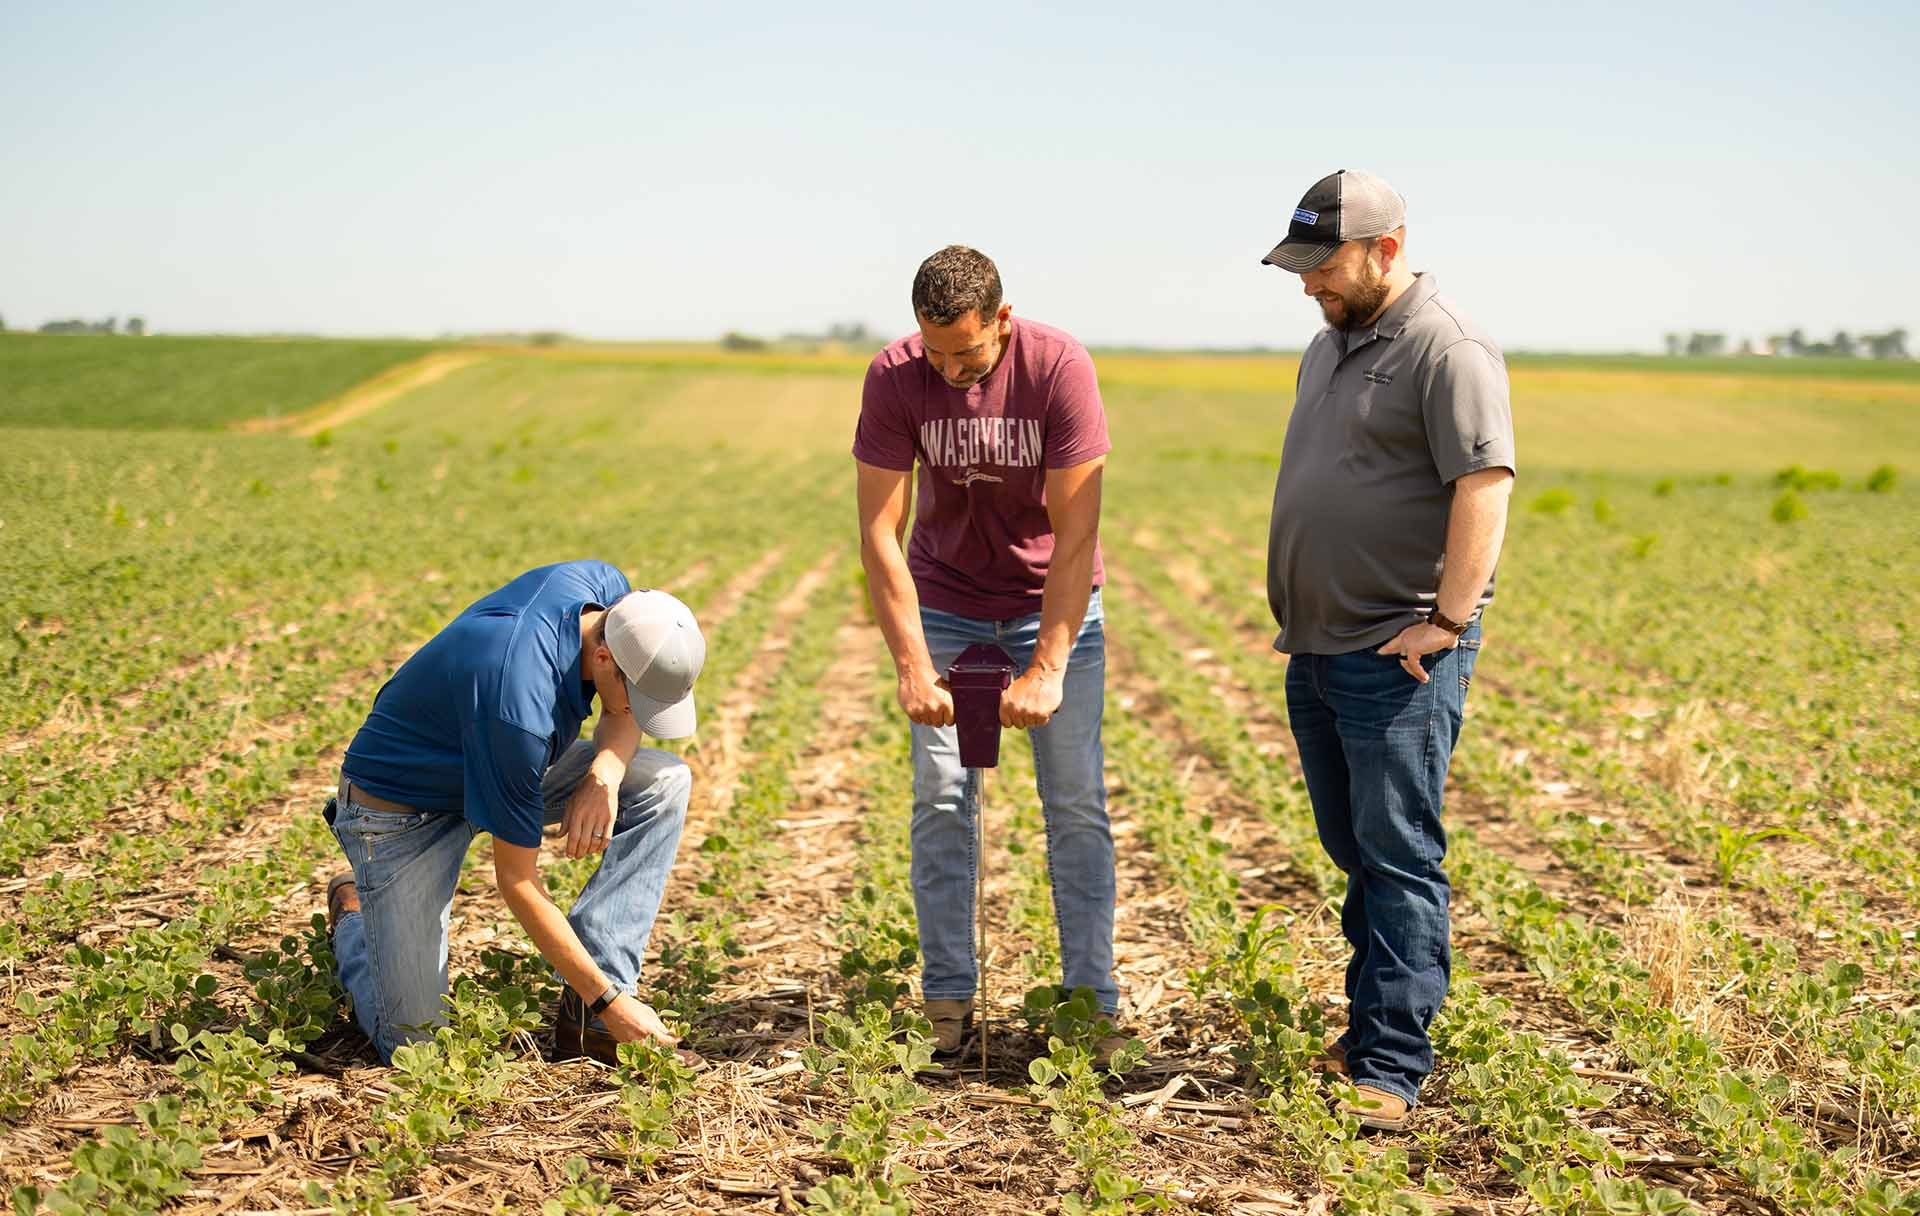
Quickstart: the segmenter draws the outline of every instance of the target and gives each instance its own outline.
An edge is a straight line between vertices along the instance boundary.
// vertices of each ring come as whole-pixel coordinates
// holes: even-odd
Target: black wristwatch
[[[1456,622],[1445,616],[1436,606],[1431,610],[1426,622],[1436,626],[1448,632],[1458,639],[1470,627],[1467,623]]]
[[[610,1005],[622,995],[617,985],[609,984],[606,990],[588,1006],[587,1013],[589,1017],[596,1017],[603,1013]]]

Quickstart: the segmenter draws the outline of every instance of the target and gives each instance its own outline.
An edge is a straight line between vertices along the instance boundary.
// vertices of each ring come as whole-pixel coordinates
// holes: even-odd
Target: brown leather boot
[[[1340,1103],[1340,1112],[1357,1117],[1362,1128],[1392,1132],[1405,1131],[1411,1122],[1411,1105],[1403,1098],[1371,1085],[1361,1084],[1356,1086],[1357,1098]]]
[[[932,1043],[935,1056],[953,1056],[961,1051],[972,1027],[974,1000],[927,999],[922,1009],[932,1028]]]
[[[1337,1038],[1326,1043],[1320,1056],[1313,1061],[1315,1068],[1321,1072],[1330,1073],[1343,1078],[1351,1076],[1347,1061],[1345,1047]]]
[[[562,993],[554,1019],[554,1045],[552,1058],[555,1063],[584,1057],[589,1057],[607,1065],[618,1065],[617,1042],[608,1031],[592,1026],[583,1000],[568,987]]]

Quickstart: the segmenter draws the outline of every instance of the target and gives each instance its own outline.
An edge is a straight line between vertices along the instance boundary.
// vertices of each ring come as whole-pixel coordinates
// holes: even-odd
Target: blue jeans
[[[1342,930],[1353,951],[1345,977],[1350,1023],[1342,1041],[1353,1078],[1413,1102],[1434,1064],[1428,1029],[1446,994],[1450,979],[1449,882],[1442,868],[1446,847],[1441,805],[1450,759],[1462,725],[1466,695],[1481,641],[1476,622],[1453,649],[1426,656],[1422,664],[1431,678],[1424,685],[1407,674],[1397,659],[1368,650],[1336,655],[1293,655],[1287,669],[1286,691],[1289,716],[1322,845],[1349,880],[1342,912]]]
[[[461,814],[436,812],[393,813],[374,810],[342,796],[332,827],[353,870],[362,910],[341,917],[332,937],[340,981],[352,998],[357,1021],[384,1061],[398,1047],[447,1022],[441,1005],[448,988],[448,923],[451,904],[464,857],[476,831]],[[620,789],[613,836],[567,918],[590,956],[623,992],[635,994],[646,946],[684,823],[692,776],[680,757],[664,751],[641,749],[635,752]],[[547,772],[541,784],[547,824],[559,823],[572,792],[588,772],[595,751],[590,740],[576,741]]]
[[[1030,729],[1038,792],[1044,813],[1051,885],[1066,987],[1091,987],[1106,1013],[1118,1012],[1118,990],[1113,976],[1114,854],[1106,807],[1101,726],[1104,697],[1104,631],[1100,590],[1095,588],[1065,669],[1063,702],[1046,725]],[[978,968],[975,920],[977,787],[971,772],[960,765],[956,729],[915,725],[911,727],[914,801],[911,829],[912,877],[923,963],[922,990],[926,999],[969,999],[975,994]],[[999,622],[973,619],[923,607],[920,618],[934,668],[943,673],[966,646],[981,641],[1002,646],[1020,672],[1030,663],[1039,633],[1039,613]]]

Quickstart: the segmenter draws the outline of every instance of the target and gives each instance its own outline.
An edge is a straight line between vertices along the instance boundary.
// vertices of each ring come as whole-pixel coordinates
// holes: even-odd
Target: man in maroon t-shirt
[[[1100,736],[1105,670],[1098,528],[1102,470],[1110,444],[1092,361],[1083,347],[1062,331],[1011,315],[993,262],[973,249],[951,245],[921,263],[911,293],[919,330],[881,350],[868,369],[855,441],[862,552],[875,614],[896,665],[899,702],[911,721],[914,792],[912,871],[923,963],[922,990],[939,1052],[958,1052],[971,1023],[978,968],[974,935],[976,787],[958,758],[953,703],[942,674],[969,643],[995,642],[1023,669],[1002,697],[1002,725],[1029,728],[1048,837],[1050,870],[1066,987],[1090,987],[1109,1016],[1118,1010],[1112,951],[1115,882]],[[915,463],[919,488],[911,543],[903,549]]]

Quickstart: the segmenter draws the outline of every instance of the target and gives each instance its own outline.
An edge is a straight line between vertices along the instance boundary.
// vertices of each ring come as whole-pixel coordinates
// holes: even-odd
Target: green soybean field
[[[936,1064],[918,1010],[906,725],[860,575],[850,445],[865,358],[692,348],[0,336],[0,1177],[17,1212],[1072,1213],[1920,1214],[1920,369],[1817,361],[1516,358],[1511,365],[1521,473],[1447,802],[1455,978],[1433,1029],[1439,1061],[1409,1133],[1363,1134],[1313,1060],[1343,1022],[1342,876],[1321,852],[1295,757],[1263,584],[1267,513],[1295,375],[1288,356],[1095,354],[1113,433],[1101,534],[1108,567],[1107,777],[1120,873],[1116,949],[1132,1048],[1101,1068],[1092,1004],[1061,992],[1042,822],[1026,740],[1010,733],[987,793],[984,1052]],[[691,811],[643,985],[701,1064],[635,1045],[616,1066],[544,1059],[556,982],[494,890],[485,836],[474,845],[453,911],[449,1025],[383,1067],[345,1009],[324,925],[324,881],[345,864],[320,814],[344,749],[390,671],[465,605],[528,566],[594,555],[688,602],[709,641]],[[541,872],[564,907],[594,865],[550,856]]]

